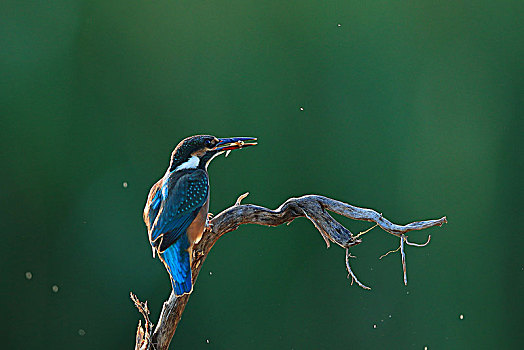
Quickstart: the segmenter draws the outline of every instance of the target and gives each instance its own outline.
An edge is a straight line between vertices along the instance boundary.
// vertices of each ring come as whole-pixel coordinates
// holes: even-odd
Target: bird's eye
[[[206,142],[204,143],[207,148],[212,148],[213,144],[212,145],[212,140],[208,139],[204,141]]]

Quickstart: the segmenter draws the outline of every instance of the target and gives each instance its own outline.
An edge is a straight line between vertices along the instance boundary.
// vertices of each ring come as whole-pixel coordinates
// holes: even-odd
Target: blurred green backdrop
[[[279,228],[244,226],[220,240],[207,260],[171,346],[186,349],[405,349],[520,348],[524,341],[524,264],[522,259],[523,83],[523,1],[414,1],[403,3],[387,1],[145,1],[3,1],[0,6],[1,210],[2,347],[24,349],[132,349],[139,315],[128,297],[130,290],[149,302],[154,322],[170,290],[169,278],[159,260],[153,260],[141,216],[148,189],[164,172],[172,149],[183,137],[205,132],[220,136],[258,136],[259,146],[214,161],[210,169],[212,185],[211,211],[216,213],[232,204],[239,194],[250,191],[249,202],[275,208],[290,196],[317,193],[378,210],[397,223],[448,216],[449,225],[409,235],[413,241],[423,242],[430,232],[434,238],[427,249],[407,247],[409,287],[404,287],[399,255],[377,258],[399,242],[377,228],[365,236],[364,244],[353,249],[353,268],[362,281],[373,288],[370,292],[350,285],[344,269],[344,251],[335,246],[328,250],[313,226],[305,218]],[[354,233],[370,226],[341,219]]]

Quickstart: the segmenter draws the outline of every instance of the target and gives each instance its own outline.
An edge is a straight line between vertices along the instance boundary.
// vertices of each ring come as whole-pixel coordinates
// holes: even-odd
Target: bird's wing
[[[150,240],[152,245],[162,252],[175,242],[187,229],[193,221],[201,208],[205,203],[207,199],[209,190],[209,185],[207,173],[203,170],[199,169],[190,173],[183,175],[176,181],[168,182],[167,198],[162,198],[158,214],[150,229]],[[163,192],[159,189],[158,193]]]
[[[160,205],[162,200],[161,192],[162,178],[158,182],[153,185],[149,193],[147,201],[145,207],[144,206],[143,218],[149,232],[154,223],[160,209]]]

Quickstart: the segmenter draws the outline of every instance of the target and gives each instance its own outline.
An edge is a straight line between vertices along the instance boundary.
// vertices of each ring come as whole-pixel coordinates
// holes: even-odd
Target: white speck
[[[209,344],[210,343],[209,339],[206,339],[206,343]]]
[[[426,346],[425,345],[424,350],[428,350],[428,347]]]
[[[459,317],[462,321],[464,319],[464,315],[462,314],[461,313]]]
[[[27,280],[31,280],[33,276],[31,272],[30,273],[29,271],[25,273],[25,277]]]
[[[302,107],[300,107],[300,111],[304,111],[304,108]]]
[[[57,293],[59,289],[60,288],[56,285],[53,285],[52,287],[52,291],[55,293]]]
[[[391,315],[387,316],[390,318],[393,316]]]
[[[375,325],[374,323],[373,328],[376,329],[377,327],[376,323]]]
[[[85,330],[81,329],[80,330],[79,328],[78,333],[80,336],[84,336],[86,334]]]
[[[212,275],[212,271],[211,272],[210,270],[209,275]]]
[[[406,294],[409,294],[409,291],[407,291]]]
[[[339,27],[341,27],[341,24],[339,23],[336,25]]]
[[[127,188],[128,187],[128,183],[127,182],[123,182],[123,184],[122,184],[124,188]]]

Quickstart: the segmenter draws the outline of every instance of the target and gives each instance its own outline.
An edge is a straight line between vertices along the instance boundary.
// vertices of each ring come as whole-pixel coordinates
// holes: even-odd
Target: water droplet
[[[84,336],[86,334],[85,330],[81,329],[80,330],[79,328],[78,333],[80,336]]]
[[[337,26],[340,27],[341,27],[341,23],[338,23]]]
[[[459,317],[462,321],[464,319],[464,315],[462,314],[461,313]]]
[[[426,346],[425,345],[424,350],[428,350],[428,347]]]
[[[377,327],[376,323],[375,325],[374,323],[373,328],[376,329]]]
[[[127,182],[123,182],[123,184],[122,184],[124,188],[127,188],[128,187],[128,183]]]
[[[390,318],[393,316],[391,315],[387,316]]]
[[[53,285],[52,287],[52,291],[55,293],[57,293],[59,289],[60,288],[56,285]]]
[[[206,339],[206,343],[209,344],[210,343],[209,339]]]
[[[211,272],[210,270],[209,275],[212,275],[212,271]]]
[[[300,107],[300,111],[304,111],[304,108],[302,107]]]
[[[31,280],[33,276],[31,272],[30,273],[29,271],[25,273],[25,277],[27,280]]]

